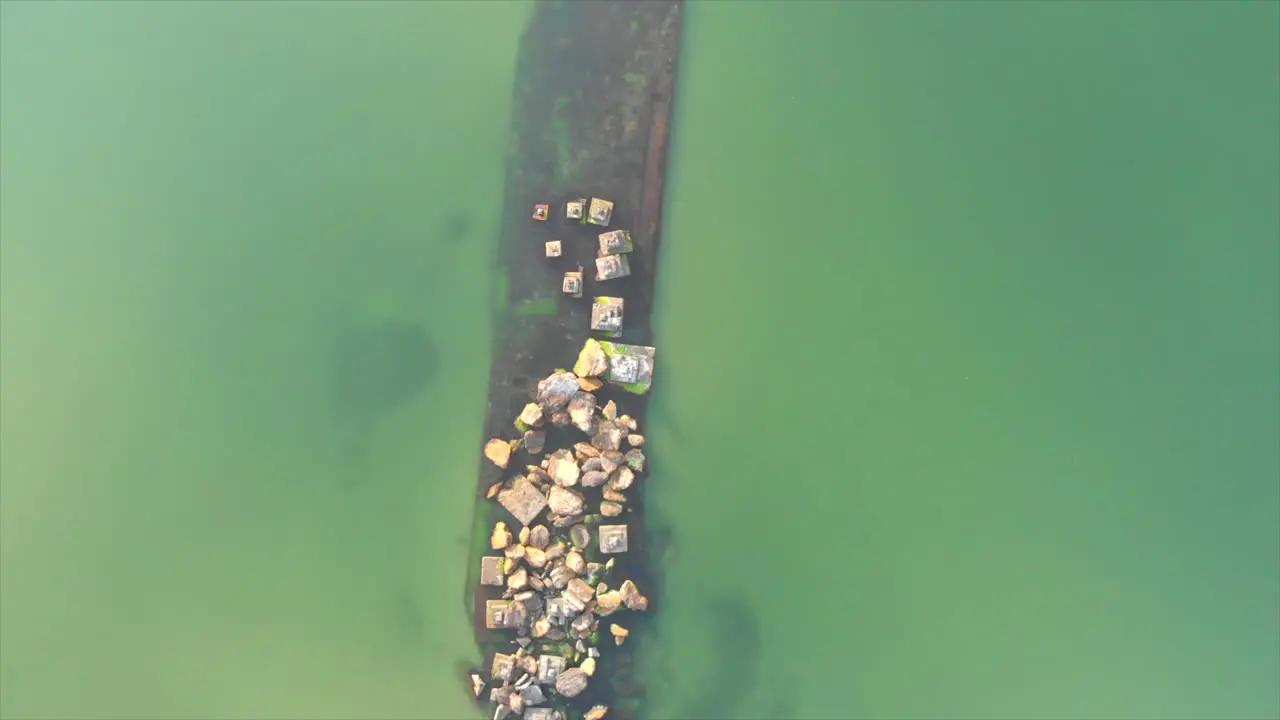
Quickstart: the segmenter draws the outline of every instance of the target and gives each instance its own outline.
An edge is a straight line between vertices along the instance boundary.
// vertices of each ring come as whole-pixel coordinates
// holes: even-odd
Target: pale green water
[[[219,3],[4,3],[0,16],[0,103],[3,371],[0,626],[0,715],[13,718],[456,717],[470,713],[454,664],[475,652],[461,592],[489,345],[487,268],[500,214],[487,210],[500,196],[516,44],[529,7],[504,3]],[[415,404],[387,419],[374,440],[366,482],[348,492],[340,484],[358,469],[344,452],[344,429],[328,410],[325,374],[330,310],[347,304],[363,314],[422,322],[444,344],[442,373]],[[444,216],[458,209],[472,218],[469,238],[452,244]]]
[[[707,3],[688,8],[660,286],[660,380],[655,385],[654,472],[648,495],[678,526],[661,622],[670,681],[659,703],[665,715],[901,718],[1275,718],[1280,714],[1280,12],[1276,3]],[[716,596],[739,593],[756,628]]]

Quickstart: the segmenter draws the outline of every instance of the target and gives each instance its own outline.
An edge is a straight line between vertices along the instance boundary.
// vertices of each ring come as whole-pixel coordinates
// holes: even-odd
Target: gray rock
[[[582,522],[583,519],[581,515],[569,515],[565,516],[557,516],[553,521],[553,526],[559,529],[572,526],[574,524]]]
[[[565,658],[555,655],[541,655],[538,659],[538,667],[537,680],[539,684],[548,685],[555,683],[560,673],[563,672],[567,664]]]
[[[530,546],[538,549],[545,550],[550,542],[550,532],[544,525],[539,525],[532,528],[529,536],[528,543]]]
[[[570,625],[571,629],[580,636],[584,636],[590,633],[595,620],[594,615],[589,611],[580,615],[573,620]]]
[[[547,498],[547,503],[551,511],[559,515],[566,516],[578,515],[582,513],[585,507],[585,500],[580,493],[555,485],[551,489]]]
[[[609,421],[600,421],[597,425],[596,431],[592,438],[591,445],[600,450],[619,450],[623,439],[623,431],[615,424]]]
[[[546,436],[544,432],[535,430],[525,431],[523,438],[523,445],[528,452],[535,455],[542,453],[545,448]]]
[[[575,697],[582,693],[586,689],[588,682],[588,675],[579,668],[574,668],[560,672],[555,681],[555,688],[557,693],[564,697],[570,698]]]
[[[573,395],[579,391],[577,376],[569,372],[562,372],[553,374],[540,381],[537,387],[536,396],[537,403],[543,408],[544,412],[548,410],[559,410],[565,408]]]
[[[581,469],[583,473],[594,471],[603,471],[603,466],[600,456],[586,458],[582,463]]]
[[[544,703],[546,699],[541,687],[536,684],[532,684],[522,690],[524,701],[526,706],[536,706]]]
[[[498,502],[519,521],[524,525],[529,525],[547,505],[547,498],[526,478],[518,478],[511,488],[501,491],[498,496]]]
[[[609,475],[602,471],[589,471],[581,475],[580,482],[582,486],[591,488],[598,487],[605,485],[609,478]]]

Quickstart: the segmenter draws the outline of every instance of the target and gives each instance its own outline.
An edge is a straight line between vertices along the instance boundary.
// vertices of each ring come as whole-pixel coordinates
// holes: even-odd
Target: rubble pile
[[[586,694],[608,660],[608,652],[628,640],[627,614],[649,610],[649,600],[631,579],[615,577],[615,557],[628,551],[629,497],[646,471],[646,443],[636,419],[621,413],[615,401],[601,402],[597,394],[605,387],[611,361],[596,341],[589,340],[573,372],[556,371],[539,381],[534,398],[512,422],[520,437],[489,439],[483,456],[503,471],[503,479],[489,487],[485,496],[497,502],[515,522],[497,521],[490,536],[491,554],[482,558],[480,584],[501,589],[501,598],[486,601],[485,622],[488,629],[511,633],[512,652],[495,652],[487,673],[473,672],[467,680],[477,700],[489,702],[495,720],[517,716],[527,720],[563,720],[568,701]],[[598,704],[584,710],[586,720],[602,720],[609,706]]]

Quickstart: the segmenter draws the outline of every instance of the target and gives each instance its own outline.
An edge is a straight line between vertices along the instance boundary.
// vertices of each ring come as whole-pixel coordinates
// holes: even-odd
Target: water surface
[[[688,7],[660,279],[661,382],[655,385],[651,499],[676,525],[661,624],[667,682],[655,690],[662,716],[932,718],[1259,718],[1280,716],[1280,48],[1275,3],[755,3],[693,3]]]
[[[0,714],[5,717],[454,718],[470,713],[454,663],[475,653],[461,589],[488,356],[488,266],[497,230],[516,43],[529,7],[505,3],[5,3],[0,11],[0,189],[3,244],[0,314],[2,525],[0,603]],[[342,415],[334,412],[331,371],[335,313],[366,324],[409,323],[429,333],[439,367],[411,397],[383,399],[366,457],[352,456]]]

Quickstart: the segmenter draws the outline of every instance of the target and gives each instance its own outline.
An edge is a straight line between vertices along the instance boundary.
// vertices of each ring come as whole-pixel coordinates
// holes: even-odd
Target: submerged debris
[[[566,203],[565,216],[566,220],[573,220],[584,221],[585,217],[587,202],[585,198],[571,200]]]
[[[629,253],[633,251],[631,233],[627,230],[619,229],[599,234],[598,239],[599,246],[598,251],[599,257]]]
[[[534,205],[532,218],[537,221],[546,221],[549,216],[549,212],[550,208],[549,204],[543,203],[538,203]]]
[[[581,297],[583,293],[583,270],[566,272],[562,284],[562,291],[567,295],[577,298]]]
[[[561,240],[550,240],[545,243],[545,256],[548,258],[557,258],[562,256],[563,252],[563,245]]]
[[[631,272],[629,262],[626,255],[608,255],[596,258],[596,281],[606,281],[629,276]]]

